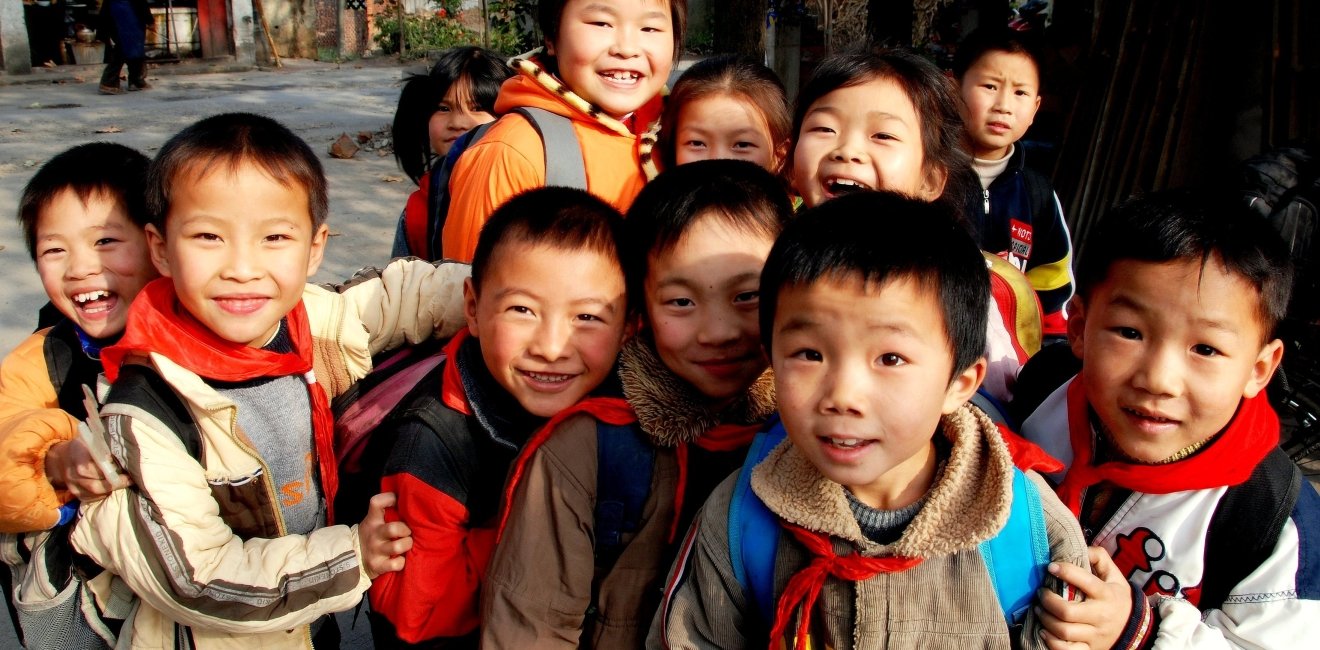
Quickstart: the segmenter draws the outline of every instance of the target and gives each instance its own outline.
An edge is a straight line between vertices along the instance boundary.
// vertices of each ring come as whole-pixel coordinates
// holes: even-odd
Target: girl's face
[[[431,148],[440,157],[447,155],[455,140],[469,130],[477,126],[494,121],[496,116],[482,110],[472,97],[470,83],[465,79],[460,79],[450,86],[429,121],[428,128]]]
[[[689,102],[681,107],[676,120],[675,147],[675,160],[677,164],[710,159],[737,159],[750,161],[772,172],[778,172],[784,157],[786,144],[773,142],[765,116],[752,102],[742,97],[723,93],[705,95]]]
[[[920,119],[913,103],[901,85],[888,78],[876,78],[861,84],[836,89],[812,103],[803,120],[791,163],[793,186],[809,208],[842,194],[865,189],[894,191],[927,201],[935,199],[942,193],[947,175],[946,169],[928,168],[924,161]]]
[[[719,407],[726,404],[749,387],[769,365],[760,345],[758,315],[760,274],[774,240],[770,237],[734,229],[721,217],[707,215],[697,219],[670,250],[651,256],[644,288],[647,316],[659,357],[668,368]]]

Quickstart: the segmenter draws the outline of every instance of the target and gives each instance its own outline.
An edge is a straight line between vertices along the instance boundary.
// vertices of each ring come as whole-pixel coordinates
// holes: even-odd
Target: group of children
[[[370,278],[329,289],[308,284],[327,247],[325,175],[310,148],[276,121],[244,113],[208,117],[171,138],[152,161],[120,145],[84,144],[53,158],[29,182],[18,214],[45,290],[65,320],[24,340],[0,365],[0,544],[25,642],[34,647],[298,647],[338,643],[334,614],[370,599],[373,637],[380,647],[815,648],[944,647],[1301,647],[1320,615],[1320,498],[1278,450],[1278,421],[1262,394],[1283,353],[1272,330],[1288,305],[1291,270],[1274,233],[1224,200],[1173,192],[1116,207],[1090,240],[1072,300],[1070,243],[1052,191],[1024,167],[1016,144],[1040,103],[1035,59],[1011,39],[973,41],[962,51],[956,83],[922,58],[899,52],[826,58],[790,108],[782,86],[763,65],[728,57],[698,63],[661,99],[686,24],[684,0],[564,0],[539,4],[545,49],[506,68],[476,47],[447,52],[433,76],[409,82],[394,129],[412,139],[396,155],[419,187],[402,217],[395,250],[470,263],[394,260]],[[441,360],[421,377],[373,435],[384,451],[379,490],[361,522],[336,522],[337,463],[330,400],[364,377],[384,350],[445,339]],[[1083,367],[1014,431],[1000,408],[1034,345],[1021,331],[1034,314],[1036,329],[1066,338]],[[583,153],[585,188],[547,187],[549,140],[520,109],[533,107],[567,118]],[[408,233],[408,210],[429,209],[432,175],[447,156],[447,206],[440,233]],[[479,141],[457,144],[467,128],[494,121]]]

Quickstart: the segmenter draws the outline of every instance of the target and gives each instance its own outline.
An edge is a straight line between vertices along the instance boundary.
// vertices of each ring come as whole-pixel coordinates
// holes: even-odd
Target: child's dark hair
[[[1040,86],[1040,61],[1037,44],[1027,33],[1014,31],[1006,27],[1000,28],[980,28],[972,32],[958,45],[953,62],[952,71],[957,79],[961,80],[969,69],[980,59],[989,52],[1000,52],[1022,55],[1030,59],[1037,73],[1037,85]]]
[[[467,83],[466,94],[482,112],[495,114],[495,102],[502,83],[513,74],[499,54],[476,46],[460,46],[442,51],[427,75],[409,75],[402,88],[391,129],[395,158],[401,168],[416,184],[434,163],[429,138],[429,121],[450,88],[456,83]]]
[[[709,96],[730,95],[747,101],[757,108],[766,122],[771,140],[770,147],[785,146],[792,137],[792,115],[784,86],[774,72],[758,61],[734,55],[725,55],[702,60],[689,67],[676,82],[666,103],[658,145],[664,164],[668,167],[675,166],[676,134],[679,114],[683,106]]]
[[[198,178],[214,171],[220,166],[232,173],[244,162],[255,164],[285,187],[298,186],[307,192],[313,230],[324,224],[328,215],[327,183],[322,166],[316,155],[302,139],[275,119],[248,113],[228,113],[205,118],[184,129],[167,141],[151,164],[148,177],[147,204],[150,223],[164,233],[173,185],[181,175]]]
[[[122,206],[131,221],[141,227],[147,224],[147,211],[145,197],[147,170],[150,161],[145,155],[127,146],[106,142],[95,142],[72,147],[58,154],[41,167],[25,186],[19,202],[18,218],[30,256],[35,262],[38,221],[41,211],[63,191],[71,190],[84,204],[96,194],[108,195]]]
[[[510,199],[495,211],[481,229],[473,256],[471,277],[474,289],[479,293],[483,281],[500,248],[516,243],[547,246],[566,251],[593,251],[617,262],[621,273],[624,267],[621,253],[622,217],[612,206],[585,191],[570,188],[547,186],[526,191]],[[513,259],[505,259],[501,263],[509,264],[518,263]]]
[[[1252,214],[1233,195],[1176,190],[1151,194],[1130,200],[1110,210],[1088,235],[1076,272],[1079,295],[1086,301],[1097,286],[1106,280],[1114,263],[1126,260],[1156,263],[1190,260],[1204,266],[1213,262],[1250,284],[1259,294],[1258,315],[1266,341],[1273,337],[1276,326],[1286,315],[1291,292],[1294,269],[1286,246],[1267,221]]]
[[[792,205],[782,184],[773,174],[751,162],[735,160],[704,160],[668,169],[645,186],[628,211],[624,224],[624,255],[630,295],[637,296],[639,305],[651,259],[674,248],[692,225],[702,218],[709,216],[717,218],[735,230],[775,239],[793,215]]]
[[[803,122],[812,105],[826,95],[841,88],[859,85],[878,79],[886,79],[897,83],[911,100],[919,119],[925,169],[942,168],[947,176],[943,197],[962,197],[972,160],[960,111],[962,101],[955,83],[930,61],[918,55],[900,50],[888,50],[876,53],[860,53],[832,55],[822,60],[798,95],[792,127],[793,149],[797,146]]]
[[[866,191],[840,197],[799,213],[784,231],[770,253],[760,280],[760,332],[767,351],[771,350],[774,319],[781,290],[790,287],[808,285],[825,280],[843,281],[859,277],[868,290],[877,290],[895,279],[910,278],[937,295],[953,361],[951,380],[985,354],[990,289],[989,276],[982,254],[956,213],[955,207],[940,201],[928,203],[896,193]]]
[[[546,43],[557,41],[563,12],[569,0],[539,0],[538,5],[538,26]],[[687,22],[687,0],[660,0],[667,4],[672,18],[672,26],[674,46],[674,59],[678,59],[682,52]]]

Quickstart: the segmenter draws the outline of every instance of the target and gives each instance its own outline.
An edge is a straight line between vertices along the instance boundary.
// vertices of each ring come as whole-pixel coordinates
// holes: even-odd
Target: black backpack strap
[[[637,531],[641,527],[644,507],[650,494],[655,458],[655,448],[644,439],[638,428],[630,425],[616,426],[597,421],[598,468],[597,487],[597,501],[595,509],[595,554],[597,567],[611,567],[624,549],[623,534]]]
[[[135,407],[154,417],[178,436],[190,456],[200,461],[202,457],[201,435],[187,407],[171,386],[151,366],[135,363],[127,363],[122,366],[119,376],[111,388],[107,401]]]
[[[483,137],[495,122],[491,122],[475,127],[458,138],[447,155],[432,170],[429,177],[430,183],[428,190],[428,221],[427,240],[429,251],[412,251],[412,254],[432,261],[442,259],[442,235],[451,199],[449,187],[450,177],[459,157],[469,147]]]
[[[1284,524],[1292,512],[1302,485],[1301,473],[1286,453],[1276,447],[1260,462],[1246,482],[1229,488],[1220,500],[1209,526],[1205,551],[1205,574],[1199,608],[1203,611],[1220,608],[1232,589],[1263,563],[1274,550]]]

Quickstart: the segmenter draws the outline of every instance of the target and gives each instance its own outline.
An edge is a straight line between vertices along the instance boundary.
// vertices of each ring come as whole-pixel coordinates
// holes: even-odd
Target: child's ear
[[[775,174],[781,177],[787,177],[791,171],[789,168],[789,149],[791,146],[791,140],[785,140],[776,147],[772,156],[772,162]]]
[[[477,309],[477,294],[471,276],[464,280],[463,292],[464,308],[464,313],[469,331],[475,336],[478,330]]]
[[[918,198],[924,201],[931,202],[938,198],[943,194],[949,175],[948,170],[940,165],[930,165],[925,171],[921,186],[918,191]]]
[[[166,253],[165,238],[155,225],[149,224],[144,227],[151,262],[161,276],[167,277],[171,277],[168,260]]]
[[[315,274],[323,260],[326,247],[328,240],[328,226],[324,223],[312,234],[310,254],[307,270],[307,275],[309,278]]]
[[[1083,361],[1084,332],[1086,321],[1086,308],[1080,295],[1073,297],[1067,305],[1067,336],[1069,345],[1075,357]]]
[[[942,408],[942,413],[948,414],[958,409],[972,397],[980,386],[985,377],[988,363],[985,357],[981,357],[969,367],[953,377],[948,386]]]
[[[1251,374],[1243,391],[1243,398],[1253,398],[1267,386],[1281,361],[1283,353],[1283,342],[1279,339],[1274,339],[1264,345],[1252,366]]]

